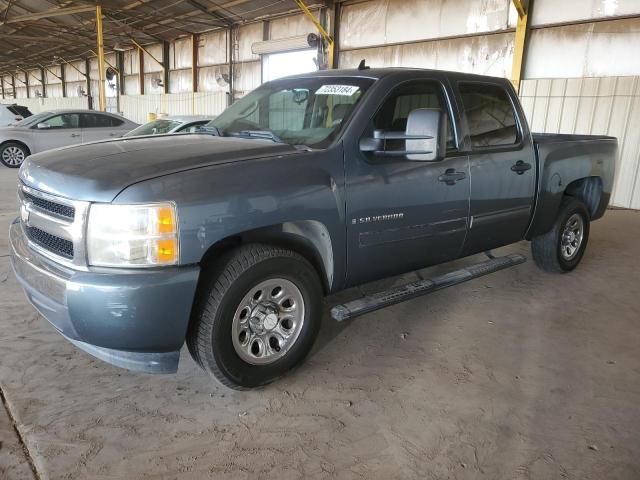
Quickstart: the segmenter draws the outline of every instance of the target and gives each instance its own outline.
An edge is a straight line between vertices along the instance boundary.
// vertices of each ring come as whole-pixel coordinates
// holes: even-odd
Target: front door
[[[502,84],[463,82],[458,84],[458,90],[467,125],[470,147],[471,198],[470,203],[470,226],[462,255],[469,255],[516,242],[523,238],[530,222],[535,192],[535,154],[530,135],[526,128],[526,122],[518,120],[522,115],[512,89],[507,89]]]
[[[446,157],[441,161],[432,163],[409,160],[405,157],[377,157],[372,154],[360,151],[356,142],[345,149],[347,234],[348,238],[348,284],[353,285],[424,267],[456,258],[461,250],[467,229],[469,193],[468,157],[457,150],[449,102],[442,84],[434,79],[408,81],[399,85],[383,100],[379,109],[364,132],[362,137],[371,137],[374,129],[404,132],[409,112],[418,108],[439,108],[446,112],[448,136]],[[456,172],[456,182],[443,177],[446,172]],[[392,149],[404,149],[404,141],[399,141]]]
[[[37,152],[55,148],[78,144],[82,142],[82,131],[79,124],[79,114],[75,113],[66,113],[52,116],[40,123],[48,124],[48,128],[41,128],[33,127],[35,131],[34,137],[37,148]]]

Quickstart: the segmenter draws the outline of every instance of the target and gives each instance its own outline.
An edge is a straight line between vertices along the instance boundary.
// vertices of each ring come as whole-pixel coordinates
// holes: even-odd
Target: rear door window
[[[191,123],[178,129],[178,132],[183,133],[193,133],[199,130],[201,126],[209,122],[205,120],[200,122]]]
[[[519,137],[515,112],[512,103],[506,90],[498,85],[494,85],[475,83],[460,83],[459,89],[469,129],[471,144],[473,149],[513,145],[519,143]]]
[[[124,122],[108,115],[94,114],[82,114],[82,128],[104,128],[115,127],[120,125]]]

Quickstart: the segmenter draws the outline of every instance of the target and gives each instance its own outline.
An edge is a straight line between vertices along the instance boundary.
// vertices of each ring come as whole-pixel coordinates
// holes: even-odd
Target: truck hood
[[[33,188],[71,199],[100,202],[111,202],[125,187],[141,181],[186,170],[220,164],[293,153],[298,151],[290,145],[275,143],[270,140],[222,137],[202,134],[178,134],[121,139],[97,142],[51,150],[30,156],[25,161],[20,170],[20,180]]]

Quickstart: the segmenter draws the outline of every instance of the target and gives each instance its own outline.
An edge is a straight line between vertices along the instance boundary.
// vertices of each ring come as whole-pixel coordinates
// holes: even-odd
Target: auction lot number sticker
[[[316,95],[334,95],[351,96],[359,90],[359,86],[347,85],[324,85],[315,92]]]

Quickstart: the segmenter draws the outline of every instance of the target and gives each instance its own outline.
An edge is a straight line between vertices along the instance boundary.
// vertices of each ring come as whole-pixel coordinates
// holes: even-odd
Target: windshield
[[[50,112],[43,112],[31,116],[22,120],[18,122],[13,123],[13,126],[25,127],[29,127],[36,124],[42,122],[53,114]]]
[[[351,77],[314,77],[285,79],[267,83],[240,99],[216,118],[207,124],[207,127],[215,127],[222,136],[254,136],[258,138],[269,138],[295,145],[303,145],[315,148],[325,148],[337,136],[357,104],[374,80]],[[259,135],[259,131],[270,135]]]
[[[123,136],[133,136],[150,135],[163,134],[170,133],[174,129],[181,125],[182,122],[174,120],[163,119],[159,119],[137,127]]]

